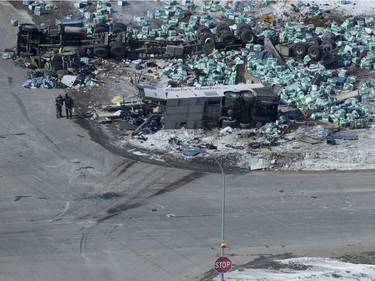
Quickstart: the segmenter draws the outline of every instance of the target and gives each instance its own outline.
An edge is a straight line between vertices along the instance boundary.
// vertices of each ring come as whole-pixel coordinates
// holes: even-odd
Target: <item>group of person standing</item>
[[[65,102],[66,118],[68,119],[72,119],[72,112],[74,104],[73,98],[66,93],[64,98],[59,92],[55,100],[56,112],[56,117],[59,118],[63,117],[62,112],[62,108]]]

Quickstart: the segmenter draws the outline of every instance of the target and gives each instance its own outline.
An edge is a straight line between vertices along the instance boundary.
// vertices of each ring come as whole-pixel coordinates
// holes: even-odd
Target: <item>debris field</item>
[[[24,88],[62,88],[75,98],[79,115],[111,139],[114,146],[132,151],[138,155],[162,161],[166,158],[195,163],[214,156],[227,168],[278,170],[333,170],[374,169],[375,163],[373,152],[375,135],[373,126],[375,94],[373,72],[375,61],[375,17],[359,3],[332,3],[335,1],[281,1],[212,1],[198,2],[186,0],[181,2],[171,0],[160,2],[149,2],[152,9],[129,15],[126,11],[135,3],[124,1],[80,1],[70,4],[23,1],[22,5],[33,13],[39,30],[44,30],[46,23],[53,24],[52,15],[61,22],[79,18],[93,42],[105,37],[97,31],[102,27],[108,41],[121,36],[115,32],[121,24],[125,24],[129,49],[122,51],[111,47],[106,53],[98,52],[98,45],[93,45],[92,53],[77,46],[55,47],[40,53],[27,53],[23,50],[4,50],[3,59],[13,59],[18,66],[26,67]],[[259,105],[251,104],[252,113],[244,113],[244,92],[224,92],[220,97],[218,111],[210,107],[211,120],[207,117],[200,123],[178,122],[172,129],[166,128],[165,113],[169,110],[168,99],[145,99],[145,93],[159,89],[188,89],[194,95],[194,89],[213,89],[238,85],[254,85],[259,83],[278,97],[276,109],[265,103],[266,99],[256,95],[250,86],[248,91],[259,99]],[[18,38],[30,36],[29,26],[14,19],[10,24],[18,27]],[[242,104],[228,106],[230,99],[236,97]],[[264,113],[261,119],[253,110]],[[146,45],[134,47],[139,41]],[[213,101],[206,97],[206,104]]]

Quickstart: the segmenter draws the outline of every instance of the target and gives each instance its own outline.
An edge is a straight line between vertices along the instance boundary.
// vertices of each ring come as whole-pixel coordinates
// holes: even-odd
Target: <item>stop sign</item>
[[[227,257],[223,256],[221,257],[220,257],[215,261],[214,266],[215,270],[219,273],[225,273],[232,269],[232,261]]]

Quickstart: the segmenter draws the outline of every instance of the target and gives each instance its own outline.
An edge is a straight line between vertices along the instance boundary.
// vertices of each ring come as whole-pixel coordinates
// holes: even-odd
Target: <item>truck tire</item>
[[[113,26],[112,31],[113,33],[126,32],[127,30],[127,25],[123,23],[115,23]]]
[[[238,92],[226,91],[228,92],[224,92],[225,98],[225,103],[224,101],[225,107],[228,107],[233,108],[238,106],[239,105],[240,105],[241,100],[241,96]]]
[[[115,57],[120,57],[124,55],[125,55],[125,44],[123,42],[117,41],[113,41],[115,42],[112,42],[110,51],[112,55],[117,56]]]
[[[232,32],[230,31],[228,31],[224,33],[220,36],[220,41],[224,43],[226,46],[235,44],[236,42],[236,38]]]
[[[336,44],[334,40],[332,39],[325,39],[327,40],[323,40],[321,45],[323,48],[327,48],[328,50],[332,50],[336,48]]]
[[[324,32],[322,36],[322,40],[325,41],[323,40],[331,39],[333,40],[338,39],[339,36],[334,34],[335,33],[330,32],[326,31],[328,32]]]
[[[198,26],[198,27],[196,31],[196,34],[199,36],[206,34],[211,34],[211,31],[209,27],[202,25]]]
[[[223,120],[222,123],[222,128],[228,127],[235,128],[236,126],[236,120]]]
[[[94,56],[104,58],[108,56],[108,46],[104,45],[96,45],[98,46],[94,46],[93,52]]]
[[[314,46],[310,46],[308,50],[308,54],[311,59],[311,60],[315,61],[319,61],[321,58],[323,52],[322,51],[321,47],[317,45],[312,45]]]
[[[200,44],[206,44],[215,45],[215,39],[214,35],[210,34],[204,34],[204,35],[200,37]]]
[[[254,103],[256,99],[256,96],[250,91],[245,91],[241,93],[241,97],[244,104],[249,105],[255,104]]]
[[[91,47],[85,46],[79,46],[77,52],[81,57],[86,57],[92,55],[92,51]]]
[[[107,24],[103,23],[99,23],[95,25],[94,28],[94,33],[101,33],[108,32],[109,30],[109,26]]]
[[[19,30],[21,31],[30,33],[38,31],[37,27],[34,24],[28,23],[24,24],[23,24],[19,26]]]
[[[216,34],[220,34],[225,32],[230,31],[230,28],[228,24],[226,23],[221,23],[217,25],[216,30]]]
[[[251,28],[249,24],[245,23],[241,23],[237,25],[237,34],[240,35],[245,31],[247,30],[251,30]]]
[[[247,123],[240,123],[241,130],[242,129],[247,129],[251,128],[251,124]]]
[[[245,44],[249,43],[253,43],[255,42],[257,38],[255,34],[252,30],[248,29],[249,30],[245,30],[241,33],[240,37],[241,41]]]
[[[322,41],[322,40],[319,36],[315,35],[313,35],[308,41],[310,45],[319,45],[317,46],[321,45]]]
[[[300,58],[304,58],[306,56],[307,52],[307,44],[303,42],[299,42],[295,44],[294,43],[293,49],[296,56],[296,57]]]

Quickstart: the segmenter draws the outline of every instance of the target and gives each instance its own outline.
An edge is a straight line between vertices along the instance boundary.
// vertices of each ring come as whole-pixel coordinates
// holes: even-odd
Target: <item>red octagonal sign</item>
[[[223,256],[221,257],[220,257],[215,261],[214,266],[215,270],[219,273],[225,273],[231,270],[232,266],[232,261],[227,257]]]

